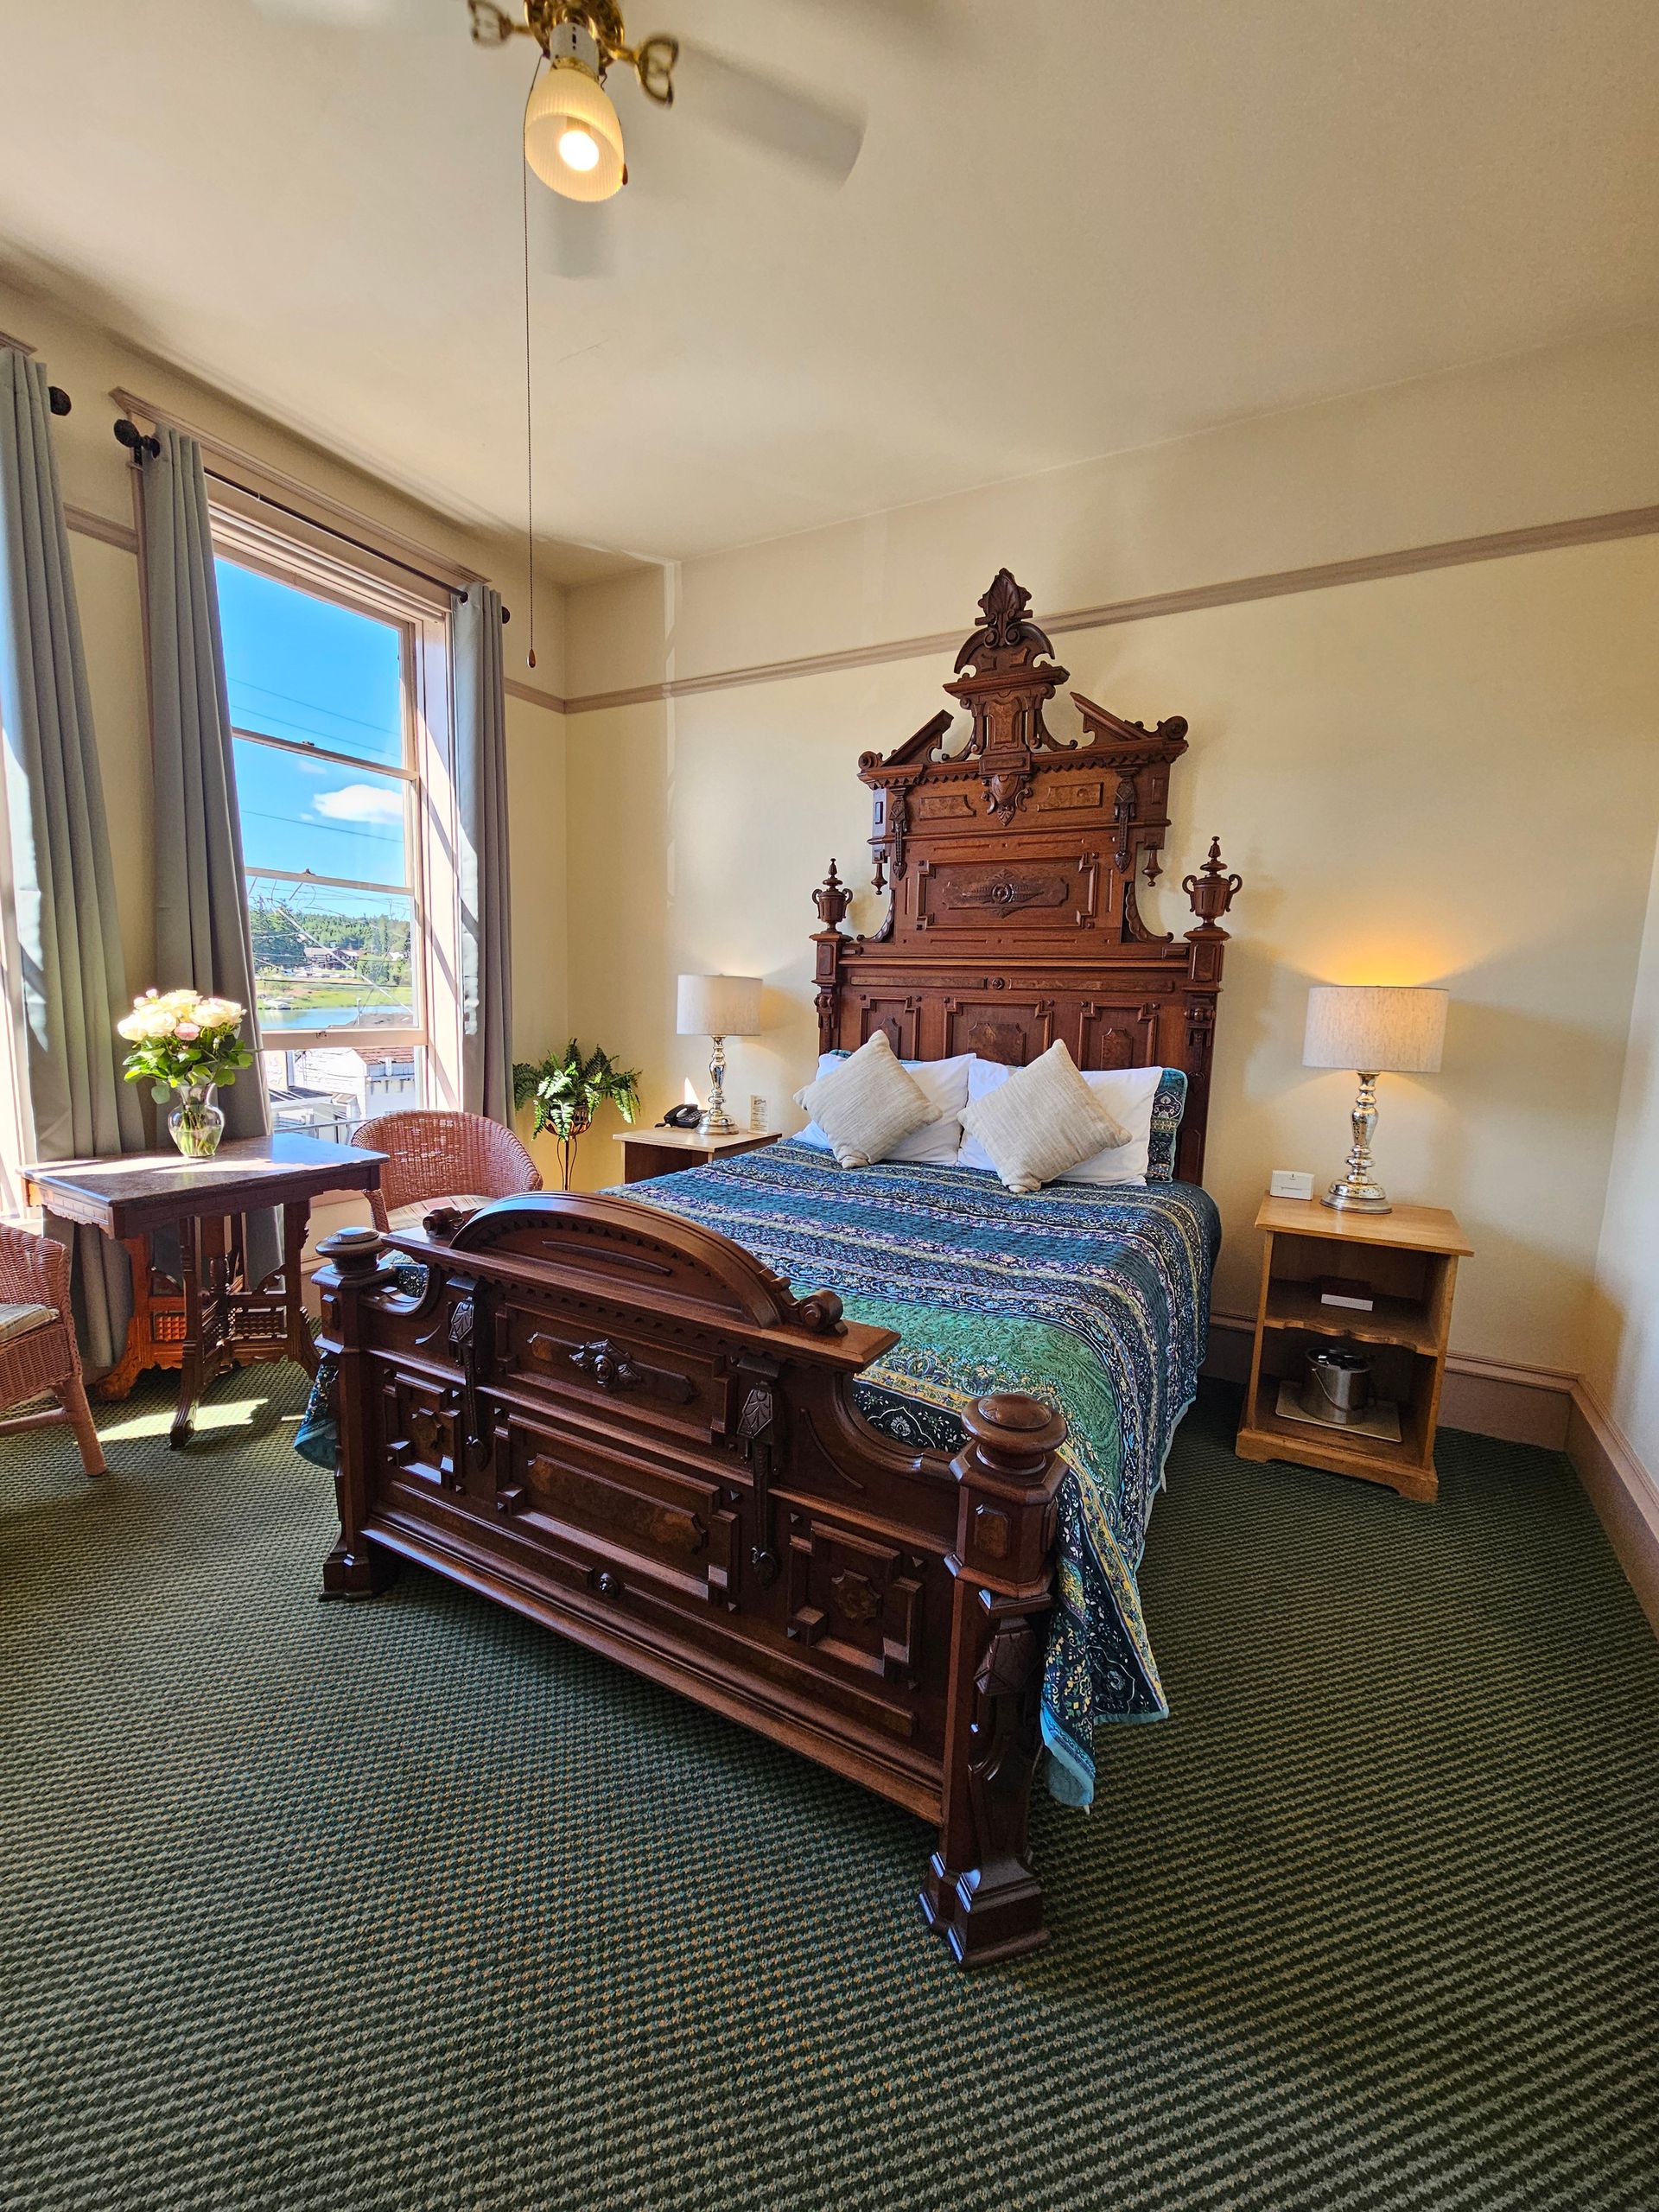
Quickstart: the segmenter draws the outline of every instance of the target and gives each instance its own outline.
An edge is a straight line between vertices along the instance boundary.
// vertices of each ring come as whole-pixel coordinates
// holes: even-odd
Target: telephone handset
[[[686,1103],[670,1109],[658,1127],[684,1130],[695,1129],[702,1119],[702,1109],[695,1103]]]

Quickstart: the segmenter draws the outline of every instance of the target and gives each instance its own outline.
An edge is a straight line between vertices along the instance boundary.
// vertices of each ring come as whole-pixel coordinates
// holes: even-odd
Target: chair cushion
[[[493,1201],[486,1196],[473,1194],[449,1197],[439,1196],[410,1203],[390,1211],[388,1217],[390,1229],[393,1231],[421,1230],[427,1215],[442,1207],[451,1207],[467,1212]]]
[[[0,1303],[0,1347],[56,1321],[60,1319],[58,1310],[41,1303]]]

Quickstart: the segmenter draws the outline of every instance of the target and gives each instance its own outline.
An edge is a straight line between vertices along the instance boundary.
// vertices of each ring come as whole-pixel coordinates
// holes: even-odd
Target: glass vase
[[[188,1159],[212,1158],[218,1147],[224,1132],[226,1116],[216,1102],[216,1086],[211,1082],[199,1081],[176,1086],[177,1102],[168,1116],[168,1126],[176,1147]]]

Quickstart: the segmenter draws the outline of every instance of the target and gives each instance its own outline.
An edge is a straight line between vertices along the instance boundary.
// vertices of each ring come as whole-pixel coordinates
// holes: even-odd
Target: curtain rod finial
[[[128,417],[118,417],[113,427],[113,434],[118,442],[130,451],[136,464],[145,454],[153,458],[158,457],[162,450],[159,437],[143,435]]]

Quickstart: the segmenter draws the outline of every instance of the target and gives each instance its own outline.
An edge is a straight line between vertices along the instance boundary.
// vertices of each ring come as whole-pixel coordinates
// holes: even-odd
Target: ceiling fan
[[[858,158],[864,135],[864,118],[793,84],[673,35],[657,33],[631,45],[617,0],[464,0],[475,45],[502,48],[522,36],[537,43],[546,64],[532,87],[524,118],[524,157],[537,178],[567,200],[592,203],[612,198],[628,179],[622,125],[605,81],[613,68],[631,72],[645,98],[660,109],[671,106],[683,78],[688,107],[702,119],[791,162],[830,186],[842,183]],[[264,11],[340,29],[370,30],[434,17],[441,0],[256,0]]]

